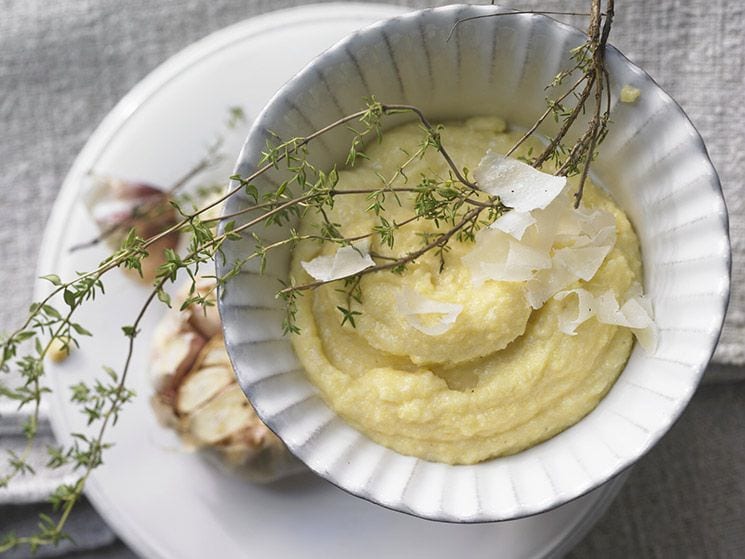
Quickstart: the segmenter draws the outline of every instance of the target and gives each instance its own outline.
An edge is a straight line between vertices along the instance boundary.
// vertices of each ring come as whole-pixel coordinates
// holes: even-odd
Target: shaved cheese
[[[652,352],[656,349],[657,341],[657,329],[653,319],[651,306],[648,300],[640,295],[631,295],[620,308],[612,292],[608,291],[604,293],[596,299],[597,312],[598,320],[603,323],[628,327],[632,330],[642,346],[648,352]],[[640,288],[630,290],[631,293],[640,292]]]
[[[598,320],[607,324],[630,327],[631,325],[620,311],[619,305],[613,292],[611,291],[606,291],[597,297],[597,312]]]
[[[498,272],[504,268],[509,248],[509,237],[500,231],[489,229],[482,229],[476,235],[475,241],[472,249],[462,257],[462,263],[469,269],[473,286],[478,287],[491,277],[491,271]]]
[[[320,255],[310,261],[302,261],[301,265],[310,276],[319,281],[330,281],[351,276],[376,264],[369,255],[369,239],[365,239],[352,243],[352,245],[339,248],[334,255]]]
[[[628,299],[621,309],[615,297],[611,291],[607,291],[596,298],[598,308],[597,310],[598,320],[607,324],[617,325],[637,329],[641,329],[646,327],[650,324],[651,320],[649,316],[642,306],[634,299]]]
[[[558,204],[560,213],[556,235],[558,241],[571,240],[577,237],[584,237],[593,238],[606,228],[613,228],[615,231],[615,218],[612,213],[604,210],[594,210],[590,211],[583,208],[574,208],[568,198],[565,197],[561,200],[563,204]]]
[[[489,281],[526,281],[526,299],[533,309],[539,309],[552,297],[560,301],[572,295],[577,298],[577,308],[566,304],[559,317],[559,330],[569,335],[575,335],[577,327],[594,316],[599,322],[631,329],[644,349],[651,352],[656,345],[656,333],[651,306],[638,285],[633,286],[626,295],[624,304],[620,306],[612,290],[597,296],[577,285],[581,281],[589,281],[595,276],[616,243],[616,219],[614,213],[601,209],[574,208],[571,197],[563,191],[567,179],[543,173],[522,162],[495,153],[490,150],[482,159],[474,173],[479,187],[512,209],[476,235],[473,249],[461,259],[470,272],[473,286]]]
[[[613,213],[600,209],[574,208],[571,197],[562,191],[567,180],[542,173],[517,160],[506,158],[490,151],[482,159],[474,174],[481,189],[499,197],[504,204],[513,208],[490,225],[488,229],[478,232],[473,249],[461,259],[470,271],[473,285],[477,286],[488,280],[526,282],[526,299],[533,309],[539,309],[551,298],[562,292],[576,294],[582,306],[593,304],[592,294],[584,290],[572,289],[580,281],[590,281],[596,274],[615,245],[616,239],[616,221]],[[630,315],[623,314],[623,309],[610,309],[606,319],[633,329],[645,330],[647,324],[638,307],[642,299],[629,293],[626,309]],[[562,331],[572,332],[582,322],[594,314],[584,312],[562,319]],[[620,324],[621,314],[634,324]],[[646,317],[651,316],[651,310],[647,310]]]
[[[551,259],[547,252],[532,247],[512,239],[509,240],[509,249],[507,254],[505,275],[509,275],[511,270],[518,270],[518,275],[528,275],[532,277],[532,272],[543,269],[547,269],[551,267]]]
[[[535,210],[530,213],[536,220],[535,226],[530,228],[527,234],[525,241],[534,246],[548,249],[553,246],[557,239],[558,230],[564,217],[570,209],[568,201],[564,195],[560,196],[544,209]]]
[[[581,208],[573,209],[580,224],[581,232],[582,233],[591,237],[594,237],[607,228],[611,228],[615,230],[615,218],[612,213],[604,210],[596,210],[589,212]]]
[[[577,295],[578,306],[576,311],[565,309],[559,314],[559,330],[566,334],[575,335],[577,326],[594,316],[600,323],[630,328],[645,351],[653,352],[656,347],[657,339],[657,330],[652,316],[650,303],[643,296],[639,295],[641,291],[640,286],[634,285],[629,291],[625,302],[620,308],[614,292],[609,290],[597,296],[593,296],[589,291],[580,288],[559,292],[553,297],[557,300],[562,300],[573,294]]]
[[[471,273],[472,285],[477,286],[488,280],[501,281],[526,281],[532,278],[536,270],[546,269],[551,266],[551,259],[546,251],[540,250],[518,241],[503,232],[492,229],[483,229],[477,234],[473,249],[462,257],[462,261]]]
[[[649,354],[655,353],[658,343],[658,330],[655,323],[653,321],[648,327],[641,329],[632,329],[633,332],[643,349]]]
[[[578,280],[588,281],[595,275],[614,245],[616,236],[614,216],[608,212],[600,210],[589,212],[574,209],[568,199],[564,195],[550,204],[547,208],[527,213],[513,210],[494,222],[487,231],[479,231],[473,250],[462,259],[471,272],[472,283],[477,286],[488,280],[503,281],[528,281],[526,293],[532,308],[539,308],[553,295]],[[568,246],[551,251],[554,244],[561,237]]]
[[[536,223],[536,219],[532,216],[530,212],[521,212],[516,210],[512,210],[504,214],[490,225],[491,228],[500,230],[510,235],[520,241],[524,235],[527,228]]]
[[[559,249],[555,251],[553,259],[553,265],[564,269],[571,273],[577,279],[588,281],[594,277],[611,248],[610,246],[602,247],[589,246],[589,247]]]
[[[539,271],[526,285],[526,299],[533,309],[538,309],[542,307],[546,301],[559,292],[577,281],[577,277],[572,273],[561,265],[557,263],[554,257],[551,269]]]
[[[441,302],[425,297],[415,290],[408,288],[403,288],[396,295],[396,300],[399,312],[413,328],[427,335],[434,336],[441,335],[450,329],[463,309],[463,305]],[[429,315],[432,320],[422,320]]]
[[[568,335],[576,336],[576,328],[595,314],[595,302],[592,294],[588,291],[584,289],[579,288],[574,290],[564,291],[556,294],[554,298],[558,300],[562,300],[573,294],[577,296],[577,310],[576,312],[566,307],[561,311],[558,317],[559,326],[559,330]]]
[[[629,288],[626,294],[626,299],[635,299],[639,305],[643,308],[650,317],[653,316],[653,311],[652,304],[648,297],[644,295],[642,287],[640,283],[636,282]]]
[[[552,296],[578,280],[588,281],[593,278],[615,244],[616,239],[615,218],[610,212],[599,210],[590,212],[574,209],[568,199],[562,196],[545,209],[534,213],[539,214],[536,219],[536,232],[527,236],[526,241],[545,245],[549,236],[553,235],[551,242],[560,242],[569,246],[554,250],[550,269],[537,275],[528,283],[526,292],[529,302],[533,308],[539,308]]]
[[[648,326],[638,329],[634,329],[634,332],[641,345],[649,354],[656,350],[658,341],[658,329],[654,319],[654,314],[651,300],[647,296],[643,294],[641,284],[635,283],[626,295],[642,308],[649,318],[649,322]],[[629,312],[624,304],[623,312]]]
[[[521,212],[528,212],[532,210],[545,208],[556,198],[563,189],[566,183],[566,177],[559,177],[544,173],[523,162],[489,151],[482,159],[474,172],[474,176],[480,189],[492,195],[499,197],[503,204]]]

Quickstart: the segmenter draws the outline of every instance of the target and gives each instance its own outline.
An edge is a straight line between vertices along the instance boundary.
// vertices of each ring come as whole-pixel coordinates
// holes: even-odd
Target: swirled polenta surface
[[[350,424],[375,441],[402,454],[453,464],[467,464],[521,451],[566,429],[591,411],[609,390],[627,361],[632,345],[632,333],[626,328],[598,323],[593,317],[578,327],[575,335],[566,335],[557,328],[558,315],[571,301],[551,299],[535,311],[526,300],[524,282],[487,281],[475,288],[461,258],[472,249],[472,243],[452,241],[441,272],[439,255],[429,254],[408,265],[402,275],[385,271],[364,275],[361,280],[361,303],[352,302],[356,327],[342,323],[338,307],[348,305],[342,281],[329,284],[298,297],[296,323],[302,332],[291,340],[309,379],[317,386],[328,405]],[[602,292],[610,289],[619,297],[642,277],[638,240],[625,214],[601,191],[589,183],[583,201],[584,206],[612,212],[616,222],[616,243],[593,278],[581,285],[589,291]],[[338,189],[379,188],[379,174],[390,178],[422,141],[422,130],[412,123],[384,133],[382,143],[370,145],[366,152],[370,159],[340,173]],[[489,146],[504,154],[521,135],[505,130],[504,122],[490,116],[447,125],[441,139],[458,166],[474,169]],[[463,305],[453,326],[441,335],[428,335],[413,327],[402,313],[395,294],[407,287],[432,300]],[[371,202],[363,195],[338,196],[329,217],[347,237],[368,234],[377,223],[375,216],[366,210]],[[371,253],[399,257],[423,246],[421,234],[436,232],[434,224],[421,220],[398,229],[392,250],[373,237],[370,248]],[[294,250],[291,274],[296,285],[314,281],[299,264],[322,254],[334,254],[339,245],[304,241]],[[407,167],[408,187],[416,183],[421,175],[447,177],[448,170],[442,157],[433,150]],[[412,215],[414,195],[400,194],[401,207],[390,198],[386,204],[386,219],[400,221]],[[314,217],[309,214],[301,225],[301,234],[316,231]],[[401,176],[393,185],[404,186]]]

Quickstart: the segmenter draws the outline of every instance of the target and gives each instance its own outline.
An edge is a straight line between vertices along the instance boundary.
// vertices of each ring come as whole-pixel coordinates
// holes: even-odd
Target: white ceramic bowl
[[[575,425],[547,441],[515,455],[471,465],[449,466],[402,455],[376,444],[340,420],[321,399],[315,387],[307,381],[288,339],[282,337],[280,307],[274,296],[279,280],[288,274],[289,252],[274,254],[264,275],[257,274],[257,264],[248,264],[226,289],[220,302],[227,347],[240,382],[261,417],[310,468],[343,489],[384,506],[426,518],[458,522],[497,521],[539,513],[577,497],[615,476],[645,454],[672,425],[692,396],[716,345],[728,300],[730,257],[727,216],[718,179],[701,139],[681,108],[646,74],[611,47],[606,55],[613,88],[612,127],[593,170],[629,216],[641,240],[647,293],[651,296],[660,330],[659,345],[651,356],[635,347],[624,372],[596,409]],[[446,41],[456,20],[500,11],[494,6],[450,6],[409,14],[374,25],[343,40],[311,63],[276,94],[254,124],[238,161],[237,172],[246,177],[254,170],[270,130],[285,138],[304,135],[361,107],[369,94],[386,103],[409,103],[419,107],[433,120],[496,113],[516,125],[529,126],[545,108],[544,87],[568,62],[569,50],[585,41],[580,31],[539,15],[510,15],[463,22]],[[348,134],[339,131],[312,145],[312,156],[323,166],[343,161],[348,145]],[[226,273],[235,259],[252,251],[253,241],[249,236],[225,246],[226,260],[218,262],[218,273]],[[617,103],[618,90],[627,83],[642,91],[635,104]],[[225,212],[237,212],[249,202],[237,195],[228,202]],[[255,182],[262,188],[272,188],[282,173],[274,173]]]

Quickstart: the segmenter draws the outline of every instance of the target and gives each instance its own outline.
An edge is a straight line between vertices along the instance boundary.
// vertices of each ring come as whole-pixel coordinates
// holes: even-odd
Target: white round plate
[[[148,336],[165,310],[156,306],[144,322],[128,384],[138,394],[106,438],[116,445],[105,453],[105,463],[89,478],[86,493],[98,511],[132,549],[147,558],[256,557],[425,557],[433,559],[466,555],[470,558],[504,558],[556,556],[564,552],[592,526],[624,481],[619,478],[568,504],[541,515],[497,524],[449,525],[406,516],[349,495],[309,473],[269,486],[255,486],[219,470],[198,455],[183,452],[175,435],[158,424],[147,402],[152,391],[147,374]],[[239,23],[197,42],[163,64],[138,85],[112,111],[93,134],[68,174],[47,227],[39,261],[39,275],[55,272],[68,279],[78,270],[89,270],[106,255],[103,247],[70,253],[68,247],[96,236],[96,231],[80,200],[80,188],[88,171],[167,185],[201,158],[208,143],[221,129],[229,106],[242,105],[250,118],[255,117],[272,94],[311,58],[351,31],[403,11],[400,7],[345,3],[309,6],[276,12]],[[107,295],[81,310],[80,322],[97,334],[60,365],[51,366],[49,413],[58,441],[70,444],[70,433],[87,431],[83,415],[69,403],[69,386],[81,380],[91,382],[106,364],[120,370],[126,349],[120,326],[130,323],[149,290],[116,273],[106,279]],[[36,291],[37,298],[49,287],[40,282]],[[237,155],[239,144],[227,146]]]

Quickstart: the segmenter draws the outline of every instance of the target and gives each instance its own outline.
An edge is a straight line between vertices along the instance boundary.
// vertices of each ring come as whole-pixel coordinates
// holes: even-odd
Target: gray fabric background
[[[679,422],[655,449],[641,460],[616,502],[590,535],[572,552],[571,557],[745,557],[745,447],[745,237],[745,196],[740,182],[745,178],[745,105],[741,99],[745,78],[745,3],[718,0],[661,0],[657,2],[619,2],[612,42],[645,69],[680,102],[704,137],[723,184],[729,209],[733,247],[733,296],[723,337],[704,384]],[[29,304],[37,252],[46,219],[62,181],[78,151],[106,113],[136,83],[169,56],[208,33],[252,15],[302,3],[290,0],[174,0],[155,2],[144,0],[0,0],[0,269],[0,284],[6,289],[5,304],[0,307],[0,332],[15,326]],[[132,556],[87,504],[78,508],[70,526],[79,545],[70,557],[128,557]],[[0,493],[0,503],[26,503],[0,506],[0,534],[13,527],[21,532],[35,524],[36,503],[58,479],[41,476],[39,480],[27,479]],[[588,2],[522,0],[502,4],[529,9],[585,10]],[[21,444],[13,416],[0,416],[0,449]],[[413,6],[438,5],[443,2],[401,2]],[[65,547],[47,553],[64,553]]]

